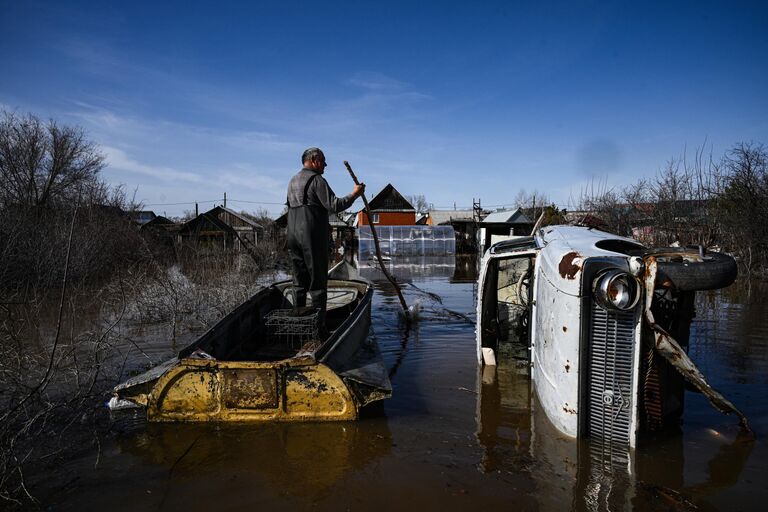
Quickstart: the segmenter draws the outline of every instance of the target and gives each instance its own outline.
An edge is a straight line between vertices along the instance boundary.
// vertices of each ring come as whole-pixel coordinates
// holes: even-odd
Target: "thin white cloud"
[[[113,130],[122,128],[126,128],[130,125],[130,121],[126,118],[120,116],[110,111],[99,108],[83,102],[77,101],[73,103],[82,109],[68,114],[85,122],[97,128]]]
[[[377,72],[372,72],[362,73],[362,72],[355,75],[347,81],[348,84],[370,90],[379,91],[387,90],[390,91],[398,91],[407,89],[410,86],[405,82],[400,81]]]
[[[227,190],[242,190],[244,189],[272,194],[279,192],[284,194],[287,181],[284,183],[270,177],[238,169],[229,171],[219,171],[214,174],[217,176],[217,182]]]
[[[204,181],[200,175],[163,166],[155,166],[144,164],[132,159],[123,151],[115,147],[104,146],[102,149],[107,158],[108,169],[113,169],[150,176],[163,181],[181,180],[185,181],[198,183]]]
[[[264,132],[248,131],[237,132],[237,130],[219,135],[218,138],[222,143],[235,147],[251,151],[260,151],[281,152],[288,151],[296,153],[304,149],[305,144],[288,140],[276,134]]]

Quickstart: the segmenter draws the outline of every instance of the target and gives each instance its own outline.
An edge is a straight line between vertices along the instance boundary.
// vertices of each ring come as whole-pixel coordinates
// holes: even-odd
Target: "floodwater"
[[[112,435],[101,441],[100,452],[86,453],[36,482],[44,507],[54,510],[297,510],[608,510],[760,510],[768,500],[768,286],[737,284],[725,291],[700,294],[698,315],[692,328],[690,354],[711,383],[748,415],[757,440],[740,437],[736,419],[716,412],[702,396],[688,391],[682,430],[606,465],[591,456],[598,447],[558,435],[539,411],[529,377],[505,366],[482,375],[476,362],[474,330],[475,264],[470,260],[433,260],[427,263],[417,260],[389,263],[403,282],[407,303],[420,303],[419,322],[409,330],[402,324],[397,297],[376,271],[364,270],[376,283],[372,326],[391,374],[394,397],[364,413],[358,422],[295,424],[201,425],[187,424],[147,424],[139,415],[116,418]],[[160,337],[149,352],[159,360],[177,350]]]

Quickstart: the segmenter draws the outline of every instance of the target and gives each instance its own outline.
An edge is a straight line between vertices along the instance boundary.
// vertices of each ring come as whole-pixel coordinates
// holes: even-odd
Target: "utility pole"
[[[223,207],[226,208],[227,206],[227,195],[225,191],[224,194],[224,200]]]
[[[481,214],[482,212],[481,201],[479,197],[476,201],[473,197],[473,220],[475,220],[475,222],[479,222],[481,219]]]
[[[481,216],[482,212],[481,201],[479,197],[476,201],[473,197],[473,238],[476,252],[480,245],[482,245],[480,239],[480,231],[479,224],[481,220]]]

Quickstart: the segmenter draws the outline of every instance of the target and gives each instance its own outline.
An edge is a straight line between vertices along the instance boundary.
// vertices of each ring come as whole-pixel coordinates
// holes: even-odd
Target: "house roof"
[[[220,213],[225,212],[235,217],[245,223],[250,225],[252,228],[261,230],[264,227],[259,224],[250,218],[242,214],[228,208],[222,206],[218,206],[206,213],[210,214],[217,210],[220,212],[216,212],[215,215],[219,216]]]
[[[370,209],[373,211],[402,211],[415,212],[415,208],[395,189],[393,185],[387,184],[369,203]]]
[[[236,226],[233,226],[224,220],[227,216],[233,217],[255,230],[263,230],[262,226],[254,221],[231,209],[221,206],[217,206],[212,209],[199,215],[183,224],[180,230],[184,232],[199,229],[201,224],[205,224],[226,231],[234,230]]]
[[[504,210],[491,213],[482,220],[482,223],[487,224],[493,223],[514,224],[530,224],[532,223],[523,213],[520,208],[513,210]]]
[[[428,214],[432,219],[432,225],[450,224],[453,221],[469,221],[473,220],[473,210],[469,209],[464,210],[429,210]]]
[[[153,211],[139,211],[135,210],[128,212],[130,219],[137,223],[142,225],[146,223],[151,221],[157,217]]]
[[[347,220],[348,216],[345,211],[338,213],[333,213],[329,214],[329,225],[333,227],[351,227],[351,224]]]
[[[167,228],[171,226],[175,226],[174,222],[167,218],[162,216],[156,216],[156,217],[140,226],[140,229],[148,229],[158,227]]]

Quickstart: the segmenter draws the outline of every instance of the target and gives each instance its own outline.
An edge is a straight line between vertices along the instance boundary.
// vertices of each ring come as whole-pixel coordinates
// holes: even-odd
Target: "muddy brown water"
[[[419,323],[407,330],[399,317],[397,298],[376,272],[367,271],[376,282],[372,327],[392,376],[393,396],[355,422],[300,424],[148,424],[140,415],[121,415],[114,419],[113,434],[102,440],[99,452],[89,451],[49,473],[33,477],[43,507],[53,510],[299,510],[609,510],[763,510],[768,496],[768,285],[740,283],[724,291],[700,294],[689,353],[716,389],[724,393],[748,416],[758,439],[740,438],[736,419],[717,413],[700,394],[688,392],[682,429],[625,458],[619,453],[613,463],[599,463],[594,459],[595,446],[560,436],[541,414],[528,376],[501,365],[493,375],[482,375],[476,362],[474,328],[475,304],[474,263],[465,261],[442,260],[421,264],[413,261],[391,267],[408,284],[404,290],[409,304],[421,303]],[[177,350],[159,332],[144,350],[159,360]]]

